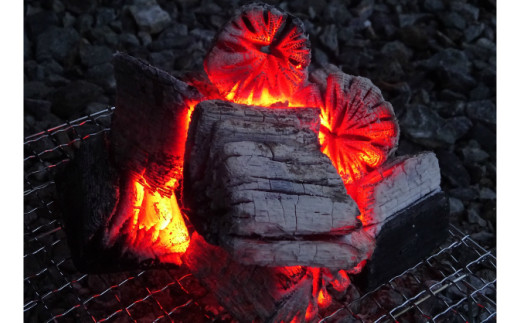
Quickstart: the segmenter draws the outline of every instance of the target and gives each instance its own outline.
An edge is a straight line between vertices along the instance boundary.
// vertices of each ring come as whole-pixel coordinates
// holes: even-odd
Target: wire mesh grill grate
[[[84,141],[108,131],[113,108],[104,110],[25,138],[24,149],[24,316],[26,321],[51,322],[83,321],[104,322],[185,322],[232,321],[231,317],[218,305],[215,298],[202,287],[186,268],[171,270],[150,270],[98,275],[79,273],[73,265],[61,223],[59,210],[54,200],[55,189],[53,180],[57,169],[73,158],[75,148]],[[371,292],[362,295],[352,285],[344,298],[336,301],[327,313],[322,313],[321,322],[483,322],[496,320],[496,259],[494,255],[480,246],[468,236],[451,226],[449,240],[438,252]]]

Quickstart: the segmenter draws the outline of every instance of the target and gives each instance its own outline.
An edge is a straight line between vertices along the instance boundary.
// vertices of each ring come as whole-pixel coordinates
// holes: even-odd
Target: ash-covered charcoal
[[[436,193],[441,191],[440,184],[441,176],[437,158],[433,152],[427,152],[412,156],[402,156],[387,162],[358,181],[347,186],[347,190],[356,202],[362,215],[360,217],[365,227],[375,236],[379,233],[381,227],[389,217],[406,208],[428,195]]]
[[[76,157],[56,180],[64,215],[68,237],[75,262],[80,270],[90,272],[121,270],[152,265],[180,265],[180,257],[189,246],[189,234],[174,191],[178,186],[182,173],[184,146],[189,119],[190,102],[201,99],[198,91],[168,74],[137,59],[119,53],[114,57],[117,85],[117,104],[113,117],[110,138],[92,140],[81,146]]]
[[[399,127],[391,104],[384,100],[380,90],[368,79],[349,75],[330,68],[313,72],[312,80],[318,84],[323,94],[323,104],[321,114],[320,142],[323,153],[329,156],[346,185],[358,180],[377,167],[383,164],[396,149],[399,136]]]
[[[289,266],[300,265],[336,268],[352,268],[370,254],[374,243],[360,228],[357,206],[347,194],[341,179],[327,156],[320,152],[317,134],[319,122],[319,109],[273,109],[240,105],[221,101],[205,101],[198,105],[194,113],[188,136],[185,161],[184,190],[184,201],[190,210],[189,216],[198,231],[212,243],[216,243],[228,250],[236,261],[246,264],[255,264],[269,266]]]
[[[313,280],[315,272],[305,267],[298,266],[290,267],[278,267],[246,266],[236,261],[223,249],[207,243],[200,235],[194,232],[190,246],[183,258],[185,264],[207,289],[212,291],[222,304],[239,322],[306,322],[307,308],[317,302],[313,297]]]

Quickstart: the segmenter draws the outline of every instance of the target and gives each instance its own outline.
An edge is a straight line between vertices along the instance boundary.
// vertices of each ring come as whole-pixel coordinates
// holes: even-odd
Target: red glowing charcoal
[[[304,32],[303,24],[299,19],[271,6],[263,4],[253,4],[244,7],[239,15],[230,20],[216,37],[215,43],[204,62],[204,68],[210,80],[218,89],[223,97],[231,101],[242,104],[268,106],[277,102],[290,102],[293,94],[299,91],[306,83],[308,76],[307,68],[310,62],[310,42]]]
[[[339,72],[334,72],[328,76],[321,116],[321,124],[319,137],[322,151],[331,159],[346,185],[350,184],[359,179],[373,169],[381,165],[396,148],[399,135],[399,128],[391,104],[384,99],[380,91],[369,79],[349,75]]]

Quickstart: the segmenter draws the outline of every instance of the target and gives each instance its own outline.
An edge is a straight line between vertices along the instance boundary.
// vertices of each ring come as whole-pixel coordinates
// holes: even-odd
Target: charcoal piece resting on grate
[[[417,263],[421,259],[427,256],[446,239],[448,232],[448,211],[447,200],[440,187],[441,176],[438,161],[434,153],[430,152],[425,152],[412,156],[401,156],[389,161],[365,176],[357,182],[347,186],[347,190],[357,203],[362,214],[361,218],[364,224],[364,229],[377,239],[376,247],[361,274],[354,278],[357,287],[367,290],[372,289]]]
[[[300,266],[286,267],[267,267],[241,264],[230,257],[229,253],[219,247],[207,243],[196,231],[192,236],[191,244],[183,257],[183,261],[198,280],[216,296],[220,303],[240,322],[304,322],[308,305],[316,301],[313,297],[313,273],[305,267]]]
[[[141,60],[122,54],[115,54],[114,59],[115,78],[117,82],[116,105],[109,137],[100,135],[83,142],[76,156],[56,179],[59,201],[62,206],[66,232],[76,266],[83,272],[100,272],[115,271],[155,265],[179,265],[181,256],[189,244],[189,235],[174,191],[182,175],[184,147],[189,119],[189,101],[201,99],[198,91],[183,82]]]
[[[357,218],[359,211],[354,201],[347,194],[341,178],[326,155],[321,153],[317,136],[319,124],[319,109],[311,108],[286,109],[282,108],[275,109],[241,105],[222,101],[204,101],[197,106],[192,116],[186,147],[184,186],[184,202],[189,209],[189,218],[196,228],[209,242],[220,245],[229,252],[235,260],[244,264],[253,264],[271,266],[293,266],[298,265],[334,268],[352,268],[370,254],[374,245],[373,239],[361,229],[361,223]]]

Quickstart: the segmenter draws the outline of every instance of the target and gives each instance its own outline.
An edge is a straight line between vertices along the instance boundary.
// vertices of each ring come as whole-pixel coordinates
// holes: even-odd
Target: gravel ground
[[[494,249],[496,237],[496,0],[490,0],[398,0],[303,0],[278,2],[266,1],[301,17],[312,42],[312,63],[314,67],[323,67],[330,63],[337,65],[346,73],[368,77],[382,90],[386,99],[392,103],[400,122],[401,136],[398,155],[433,150],[438,156],[441,168],[443,189],[449,194],[451,221],[468,233],[483,246]],[[111,59],[113,52],[122,51],[141,58],[177,76],[202,69],[202,61],[218,28],[231,17],[236,8],[248,2],[235,0],[185,0],[175,1],[153,0],[24,0],[24,80],[25,136],[114,105],[115,83]]]

